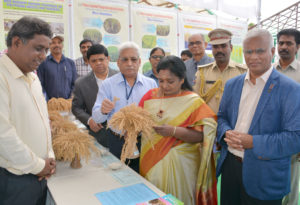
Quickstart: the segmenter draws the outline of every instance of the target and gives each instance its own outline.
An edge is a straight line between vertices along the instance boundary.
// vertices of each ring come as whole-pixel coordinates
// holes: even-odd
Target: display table
[[[113,171],[107,166],[114,162],[121,162],[110,153],[106,155],[101,157],[93,156],[87,165],[84,160],[81,160],[82,168],[76,169],[71,168],[69,162],[57,162],[56,174],[53,175],[48,181],[48,186],[49,190],[47,204],[68,205],[97,205],[101,204],[95,195],[97,193],[130,185],[139,183],[143,183],[160,196],[166,195],[134,171],[124,164],[121,169]],[[97,144],[100,150],[104,148]]]

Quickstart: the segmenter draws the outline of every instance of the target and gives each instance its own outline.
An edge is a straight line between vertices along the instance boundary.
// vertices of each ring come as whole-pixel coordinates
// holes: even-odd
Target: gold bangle
[[[178,127],[174,126],[173,132],[172,136],[175,137],[176,132],[176,128]]]

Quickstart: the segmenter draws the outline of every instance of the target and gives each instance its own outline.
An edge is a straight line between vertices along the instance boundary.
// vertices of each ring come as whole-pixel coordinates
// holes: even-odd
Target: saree
[[[140,174],[160,189],[167,194],[172,194],[187,205],[197,204],[198,205],[217,205],[217,190],[216,186],[217,182],[216,177],[214,161],[212,152],[214,141],[216,134],[216,117],[214,113],[196,93],[189,91],[184,91],[177,95],[164,97],[157,97],[158,88],[148,91],[141,100],[139,105],[150,112],[158,125],[166,124],[179,127],[183,127],[203,132],[203,142],[199,143],[187,143],[174,137],[164,137],[154,132],[154,140],[152,143],[142,138],[141,152],[140,157]],[[160,112],[164,112],[161,117],[156,114]]]

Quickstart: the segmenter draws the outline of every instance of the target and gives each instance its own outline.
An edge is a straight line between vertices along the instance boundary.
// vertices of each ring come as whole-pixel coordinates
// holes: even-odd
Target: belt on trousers
[[[235,159],[236,160],[241,163],[243,163],[243,158],[240,157],[235,155],[230,152],[229,152]]]
[[[114,135],[120,137],[124,135],[121,135],[115,132],[111,129],[109,128],[108,130]],[[141,134],[138,134],[138,137],[141,137]]]
[[[114,135],[120,137],[121,135],[115,132],[109,128],[108,130]]]

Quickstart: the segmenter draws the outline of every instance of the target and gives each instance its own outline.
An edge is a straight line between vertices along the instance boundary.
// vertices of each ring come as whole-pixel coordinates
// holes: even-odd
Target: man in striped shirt
[[[92,69],[89,67],[88,62],[87,55],[87,51],[93,44],[93,42],[91,40],[85,39],[81,41],[79,45],[81,54],[82,54],[82,57],[80,57],[75,60],[75,64],[77,73],[77,76],[80,77],[85,75],[89,73]]]

